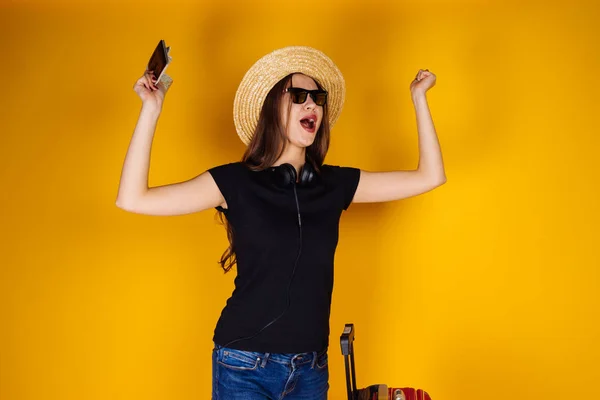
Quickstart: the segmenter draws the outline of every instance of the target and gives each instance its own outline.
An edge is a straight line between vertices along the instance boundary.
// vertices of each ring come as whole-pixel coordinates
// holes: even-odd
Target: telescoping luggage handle
[[[340,339],[342,353],[345,360],[345,367],[347,388],[348,400],[355,400],[357,391],[357,387],[355,374],[354,353],[353,347],[354,337],[354,324],[346,324]]]
[[[388,400],[388,389],[386,385],[372,385],[365,389],[357,389],[355,370],[354,347],[353,349],[354,335],[354,324],[346,324],[343,332],[340,338],[341,347],[345,360],[345,366],[347,389],[348,400],[375,399],[384,400]],[[398,400],[405,400],[403,397]]]
[[[429,394],[423,390],[408,387],[400,388],[389,388],[384,384],[372,385],[364,389],[357,390],[353,342],[355,338],[354,324],[346,324],[340,339],[342,354],[344,355],[348,400],[427,400],[431,400]]]

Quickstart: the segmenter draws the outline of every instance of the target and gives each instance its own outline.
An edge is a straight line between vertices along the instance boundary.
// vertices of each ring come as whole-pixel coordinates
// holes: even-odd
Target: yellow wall
[[[168,71],[175,81],[168,94],[154,144],[150,179],[153,186],[187,179],[215,165],[240,159],[244,147],[235,134],[231,114],[234,93],[246,69],[263,54],[287,45],[309,45],[327,52],[347,78],[347,103],[335,129],[327,162],[373,170],[414,169],[418,160],[416,124],[408,87],[419,68],[428,68],[439,77],[428,98],[444,154],[448,183],[433,192],[395,203],[352,206],[342,219],[332,311],[330,361],[332,399],[344,399],[343,361],[337,340],[345,322],[355,322],[359,385],[382,383],[426,388],[435,400],[599,398],[600,356],[598,227],[600,222],[598,178],[600,59],[598,2],[413,1],[239,2],[200,1],[162,2],[32,2],[1,2],[0,17],[2,44],[0,152],[1,168],[0,398],[4,400],[207,399],[210,395],[211,332],[232,287],[233,274],[223,276],[216,262],[227,244],[223,228],[215,222],[213,211],[178,217],[151,217],[125,213],[114,205],[122,162],[142,103],[132,89],[158,39],[165,38],[174,60]]]

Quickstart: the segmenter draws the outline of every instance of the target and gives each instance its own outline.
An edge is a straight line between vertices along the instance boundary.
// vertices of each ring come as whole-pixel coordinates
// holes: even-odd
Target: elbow
[[[119,208],[125,211],[132,212],[136,212],[135,202],[130,199],[125,198],[122,196],[118,196],[115,202],[115,205]]]
[[[445,173],[443,172],[439,172],[441,173],[434,173],[426,174],[426,180],[431,186],[436,187],[440,186],[446,183],[447,179]]]
[[[126,190],[117,192],[117,196],[115,201],[115,205],[119,208],[125,211],[135,213],[139,213],[143,214],[148,207],[147,196],[147,191],[124,191]]]
[[[447,180],[445,174],[440,176],[436,176],[436,177],[431,179],[431,181],[430,181],[433,188],[441,186],[446,183]]]
[[[435,187],[445,184],[447,180],[445,172],[443,168],[440,168],[436,170],[430,169],[426,170],[422,168],[418,168],[417,170],[423,178],[421,178],[427,181],[427,182]]]
[[[129,211],[126,203],[122,198],[118,197],[117,198],[115,202],[116,207],[121,209],[124,210]]]

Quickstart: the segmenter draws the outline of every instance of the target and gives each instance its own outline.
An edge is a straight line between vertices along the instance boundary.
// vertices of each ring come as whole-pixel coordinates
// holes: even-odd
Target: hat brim
[[[274,85],[286,76],[293,73],[301,73],[315,79],[328,93],[328,103],[329,123],[331,128],[335,124],[342,110],[345,97],[345,82],[340,71],[330,58],[320,51],[310,47],[302,46],[291,46],[276,50],[258,60],[247,72],[241,82],[235,95],[233,113],[235,128],[240,138],[244,144],[249,145],[256,128],[262,107],[267,95]]]

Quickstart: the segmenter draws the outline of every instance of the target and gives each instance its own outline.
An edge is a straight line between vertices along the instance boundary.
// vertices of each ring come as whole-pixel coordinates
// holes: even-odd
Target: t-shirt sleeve
[[[360,178],[360,169],[352,167],[334,167],[336,172],[336,180],[337,180],[343,195],[343,209],[347,210],[351,203],[354,197]]]
[[[241,173],[242,169],[239,163],[230,163],[211,168],[208,171],[213,178],[225,200],[229,209],[235,206],[237,199],[239,196],[239,185],[241,182]],[[216,209],[220,211],[228,211],[217,205]]]

